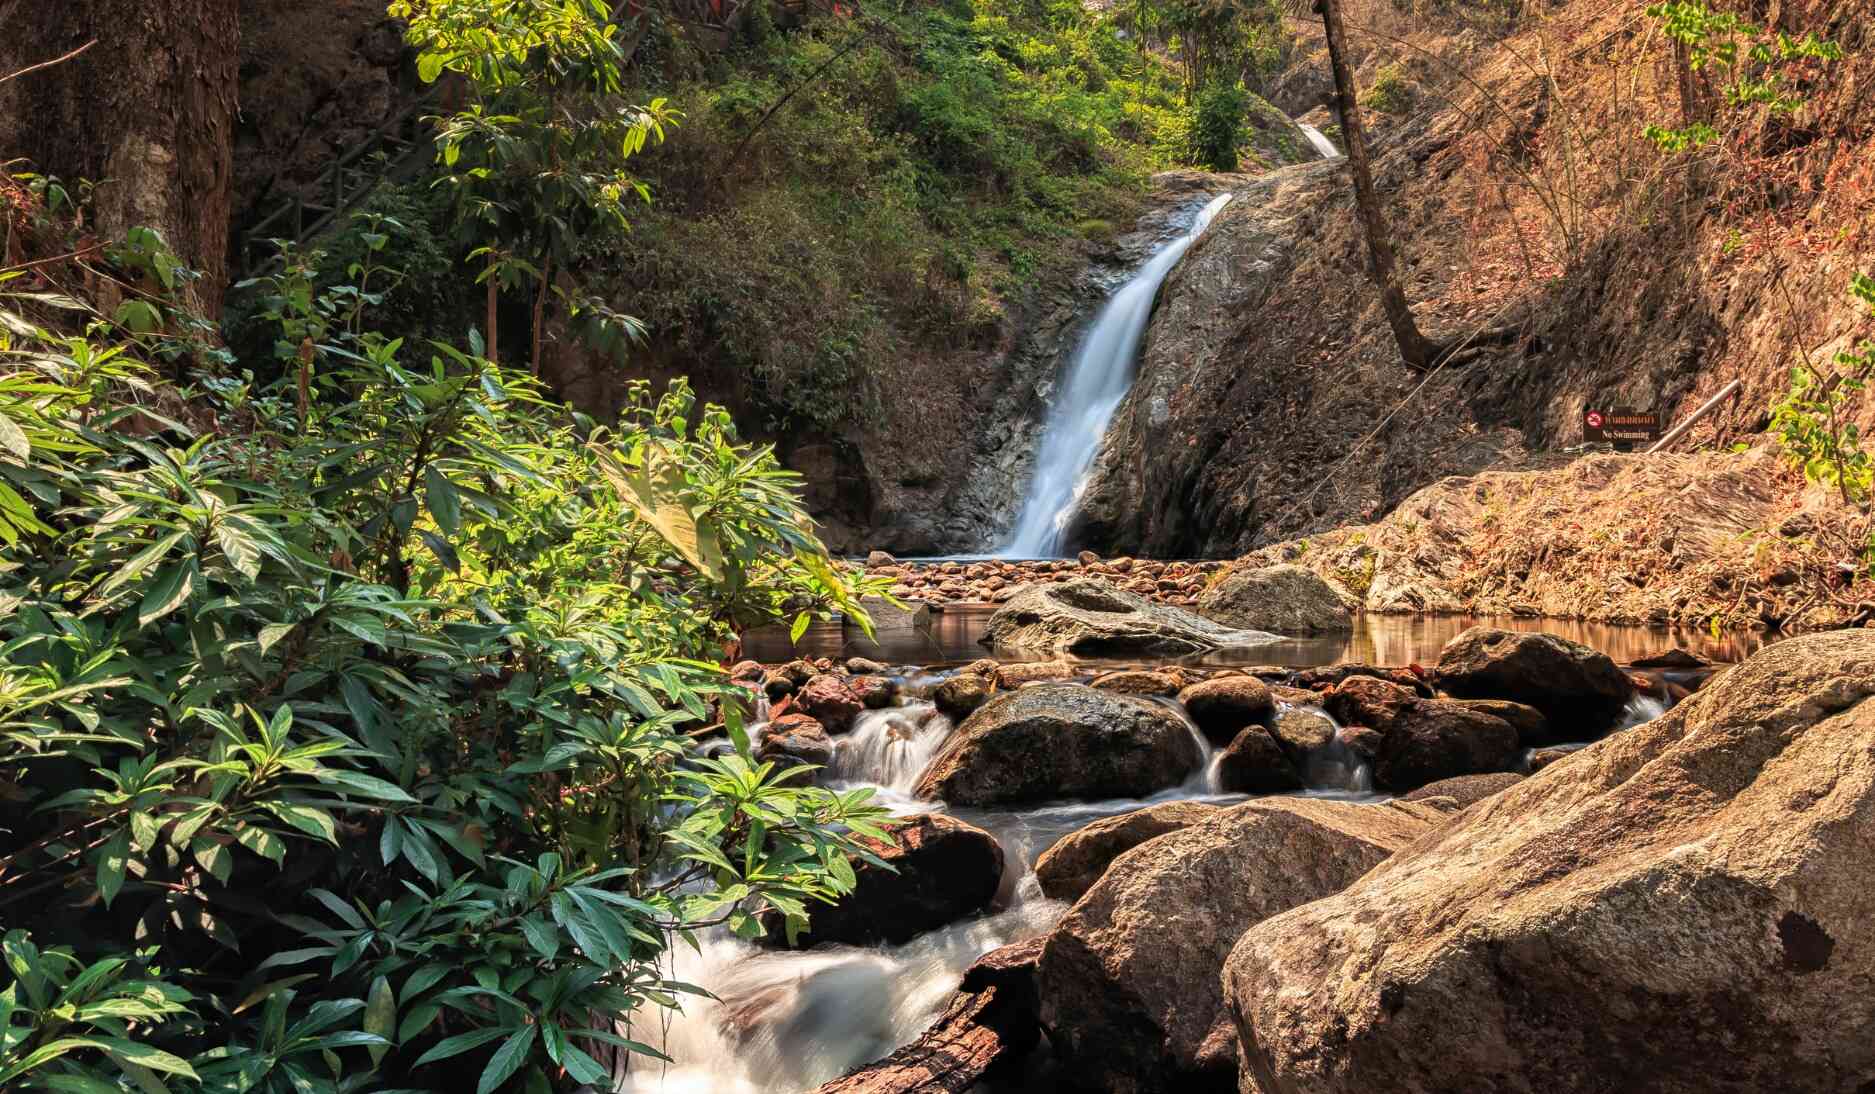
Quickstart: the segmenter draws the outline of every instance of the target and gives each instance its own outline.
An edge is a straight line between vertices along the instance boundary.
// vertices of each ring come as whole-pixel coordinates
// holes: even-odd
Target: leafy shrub
[[[1240,151],[1245,143],[1244,116],[1250,98],[1241,86],[1218,84],[1206,88],[1198,95],[1191,131],[1193,158],[1215,170],[1232,171],[1237,170]]]
[[[421,345],[372,329],[373,294],[345,285],[318,292],[309,255],[254,288],[295,366],[274,383],[216,372],[188,391],[162,384],[137,359],[152,345],[55,294],[0,290],[0,913],[9,925],[0,995],[0,1084],[8,1089],[333,1092],[404,1087],[538,1091],[599,1082],[642,1051],[616,1024],[696,990],[664,979],[658,965],[672,942],[717,923],[750,937],[765,913],[798,930],[813,904],[851,890],[857,835],[882,835],[866,793],[832,793],[752,757],[744,725],[753,696],[727,682],[716,663],[746,626],[857,609],[864,588],[827,557],[770,450],[743,445],[724,410],[699,405],[681,382],[659,397],[639,384],[617,423],[604,426],[550,404],[531,378],[487,362],[479,342]],[[358,265],[367,278],[391,241],[368,230]],[[727,738],[729,754],[704,760],[693,743],[708,734]],[[53,310],[90,323],[76,335],[44,326]]]
[[[1403,114],[1412,107],[1413,92],[1403,69],[1397,64],[1388,64],[1378,70],[1371,85],[1361,99],[1361,104],[1370,109],[1389,114]]]

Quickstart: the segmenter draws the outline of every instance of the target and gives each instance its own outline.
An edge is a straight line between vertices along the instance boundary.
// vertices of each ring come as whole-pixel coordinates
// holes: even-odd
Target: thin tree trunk
[[[491,254],[486,282],[486,359],[492,364],[499,364],[498,330],[499,277],[494,268],[496,260]]]
[[[534,304],[532,320],[532,348],[530,369],[533,376],[537,378],[541,375],[541,364],[544,329],[545,308],[552,269],[552,259],[550,254],[544,257],[541,265],[539,286]]]
[[[94,228],[108,241],[140,226],[158,229],[175,255],[203,274],[190,288],[193,305],[213,318],[226,285],[232,181],[232,137],[237,105],[239,37],[238,0],[0,0],[0,73],[11,72],[60,55],[94,40],[97,44],[74,59],[0,84],[0,161],[24,157],[33,171],[60,177],[74,193],[80,178],[97,183],[92,210]]]
[[[1383,307],[1404,362],[1420,372],[1432,368],[1443,348],[1425,337],[1417,326],[1396,271],[1396,260],[1383,210],[1375,192],[1352,74],[1346,58],[1346,38],[1337,0],[1318,0],[1336,85],[1336,101],[1356,193],[1356,200],[1370,254],[1370,274],[1381,292]]]

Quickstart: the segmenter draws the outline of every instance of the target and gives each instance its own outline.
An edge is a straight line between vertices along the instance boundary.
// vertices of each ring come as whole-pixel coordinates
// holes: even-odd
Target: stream
[[[620,1088],[632,1094],[793,1094],[822,1084],[914,1040],[938,1013],[970,963],[993,949],[1047,932],[1068,907],[1043,896],[1031,869],[1037,856],[1059,838],[1096,820],[1169,800],[1236,802],[1248,797],[1218,792],[1214,750],[1192,726],[1203,760],[1180,785],[1147,798],[1046,803],[1023,809],[962,809],[912,796],[920,774],[940,750],[955,726],[922,697],[945,670],[923,667],[934,660],[964,661],[985,652],[973,644],[988,610],[950,611],[927,647],[872,645],[873,652],[903,666],[892,671],[910,698],[859,715],[850,731],[836,738],[836,753],[824,782],[836,788],[870,787],[895,815],[943,811],[993,833],[1004,847],[1006,870],[996,902],[988,912],[920,935],[902,946],[822,945],[801,953],[764,948],[716,931],[696,949],[676,947],[669,976],[710,990],[716,999],[689,999],[681,1013],[660,1015],[659,1028],[627,1031],[673,1057],[671,1065],[641,1059]],[[1433,660],[1444,641],[1476,618],[1366,617],[1353,635],[1246,651],[1247,659],[1303,666],[1352,659],[1404,663]],[[1308,757],[1306,794],[1360,802],[1388,800],[1372,790],[1366,770],[1333,744]],[[1690,636],[1648,628],[1615,628],[1521,619],[1526,629],[1571,630],[1621,659],[1689,643]],[[808,631],[797,645],[757,633],[751,654],[767,662],[794,656],[850,656],[855,646],[837,625]],[[1666,709],[1660,700],[1640,696],[1631,701],[1622,721],[1623,728],[1655,718]],[[994,1090],[1050,1090],[1044,1079],[1032,1079]],[[921,649],[917,665],[888,654]],[[1710,655],[1743,653],[1709,644],[1698,648]]]

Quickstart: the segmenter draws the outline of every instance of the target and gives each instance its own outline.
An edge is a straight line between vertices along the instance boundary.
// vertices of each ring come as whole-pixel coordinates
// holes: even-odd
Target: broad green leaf
[[[97,864],[96,881],[103,902],[108,907],[123,885],[128,860],[130,837],[128,830],[120,830],[108,840],[100,850]]]
[[[413,1067],[419,1067],[456,1056],[512,1033],[512,1029],[505,1027],[494,1027],[474,1030],[447,1038],[433,1046],[416,1060]]]
[[[5,414],[0,414],[0,449],[11,455],[20,463],[26,463],[31,455],[31,445],[29,439],[21,427]]]
[[[646,467],[639,471],[628,470],[606,449],[594,443],[591,447],[601,471],[628,506],[707,579],[719,582],[724,579],[720,549],[713,534],[700,529],[681,495],[684,484],[683,469],[675,460],[660,458],[658,449],[651,449],[646,456]]]
[[[455,536],[460,530],[461,504],[460,496],[451,480],[434,463],[425,467],[424,476],[426,488],[425,503],[438,525],[447,535]]]
[[[493,1055],[483,1071],[477,1086],[477,1094],[493,1094],[525,1063],[536,1036],[537,1025],[526,1025],[509,1037]]]
[[[179,608],[187,601],[190,594],[194,569],[192,562],[176,562],[162,570],[148,583],[139,611],[139,627],[146,627]]]
[[[396,1013],[396,999],[388,979],[380,974],[372,984],[362,1022],[362,1029],[366,1032],[389,1040],[395,1031]],[[368,1050],[374,1067],[380,1065],[389,1045],[372,1045]]]
[[[250,580],[257,580],[261,572],[262,560],[261,553],[258,545],[249,533],[226,519],[216,522],[215,531],[217,542],[231,566]]]

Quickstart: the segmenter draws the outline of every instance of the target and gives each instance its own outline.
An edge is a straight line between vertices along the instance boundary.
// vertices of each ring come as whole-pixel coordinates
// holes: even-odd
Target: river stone
[[[886,675],[890,673],[890,667],[881,662],[867,658],[854,656],[847,659],[844,663],[844,667],[848,673],[856,676],[877,675]]]
[[[956,674],[940,683],[933,692],[933,701],[940,711],[954,720],[961,721],[988,701],[993,689],[992,680],[975,672],[964,671]]]
[[[1073,678],[1080,670],[1076,664],[1063,660],[1051,660],[1038,662],[1013,662],[1000,664],[995,675],[995,680],[999,688],[1010,689],[1034,682]]]
[[[1160,603],[1094,578],[1076,578],[1062,582],[1027,584],[990,617],[982,640],[989,645],[1055,651],[1086,656],[1118,656],[1148,654],[1174,656],[1230,647],[1256,646],[1278,641],[1280,637],[1258,631],[1229,628],[1188,611]]]
[[[866,709],[883,709],[892,705],[898,693],[898,683],[890,677],[876,675],[852,676],[847,683],[854,695]]]
[[[1256,569],[1233,569],[1203,592],[1197,603],[1198,613],[1228,626],[1268,631],[1286,635],[1305,635],[1352,630],[1353,599],[1313,571],[1299,565],[1285,564]]]
[[[1205,821],[1217,813],[1220,807],[1195,801],[1173,801],[1106,818],[1063,836],[1039,856],[1033,868],[1043,893],[1051,899],[1075,901],[1097,882],[1115,857],[1148,840]]]
[[[1182,719],[1158,702],[1072,684],[1043,683],[1000,694],[969,716],[955,731],[918,781],[915,796],[961,805],[1009,804],[1067,798],[1141,797],[1178,784],[1202,762],[1199,745]]]
[[[1414,699],[1387,726],[1377,727],[1385,738],[1373,761],[1373,781],[1377,788],[1397,792],[1407,791],[1435,781],[1458,776],[1511,771],[1520,764],[1523,752],[1515,728],[1503,720],[1451,701]]]
[[[824,942],[854,945],[901,944],[922,933],[953,922],[987,907],[998,890],[1004,869],[1004,851],[992,834],[946,814],[920,814],[889,824],[894,839],[891,843],[860,836],[860,843],[893,868],[886,870],[870,863],[856,862],[854,891],[833,905],[810,904],[810,922],[791,948],[804,948]],[[771,917],[766,942],[786,944],[780,923]]]
[[[846,678],[831,674],[822,674],[809,679],[795,694],[795,705],[818,721],[831,734],[841,734],[850,730],[853,720],[866,706]]]
[[[1229,1088],[1237,1066],[1233,1027],[1222,1005],[1217,969],[1243,930],[1269,916],[1336,892],[1447,817],[1444,809],[1423,803],[1370,805],[1302,798],[1266,798],[1221,810],[1202,823],[1149,840],[1120,855],[1047,937],[1038,974],[1042,1021],[1075,1088],[1130,1094]]]
[[[1213,743],[1223,744],[1233,740],[1244,727],[1269,716],[1274,711],[1274,699],[1268,685],[1253,676],[1218,676],[1187,687],[1177,697],[1196,726]]]
[[[1434,673],[1440,686],[1455,697],[1469,699],[1508,699],[1542,710],[1559,739],[1590,740],[1611,728],[1635,692],[1633,682],[1609,657],[1589,647],[1554,635],[1473,627],[1453,638],[1442,650]]]
[[[1596,743],[1479,805],[1336,895],[1250,929],[1230,956],[1223,979],[1259,1094],[1429,1094],[1463,1090],[1539,1094],[1646,1089],[1651,1094],[1753,1094],[1766,1091],[1867,1091],[1875,1082],[1875,791],[1875,629],[1796,636],[1770,645],[1665,715]]]
[[[1506,700],[1473,699],[1458,701],[1461,705],[1501,719],[1511,724],[1517,731],[1520,743],[1528,749],[1557,743],[1561,739],[1553,735],[1548,720],[1542,712],[1531,706]]]
[[[1182,675],[1169,671],[1126,670],[1104,674],[1092,680],[1089,686],[1126,694],[1146,696],[1174,696],[1182,689]]]
[[[1358,725],[1382,730],[1392,723],[1403,709],[1418,697],[1412,690],[1391,682],[1368,676],[1352,676],[1339,683],[1323,697],[1322,704],[1327,713],[1345,725]]]
[[[1272,794],[1301,789],[1306,784],[1280,744],[1263,725],[1253,724],[1243,729],[1222,751],[1217,760],[1218,789],[1225,793]]]
[[[1272,720],[1271,733],[1295,760],[1301,760],[1309,754],[1329,747],[1335,739],[1337,725],[1327,716],[1312,710],[1289,707],[1279,712]]]
[[[1510,788],[1523,780],[1524,776],[1513,772],[1460,776],[1431,782],[1401,797],[1405,801],[1420,801],[1440,797],[1453,799],[1462,808]]]
[[[767,724],[755,751],[756,757],[760,762],[774,762],[787,767],[790,762],[825,767],[831,763],[834,753],[834,745],[821,723],[808,714],[795,712],[781,715]]]
[[[931,608],[919,600],[901,606],[883,597],[875,596],[862,597],[861,605],[873,623],[876,632],[928,631],[932,625]]]

